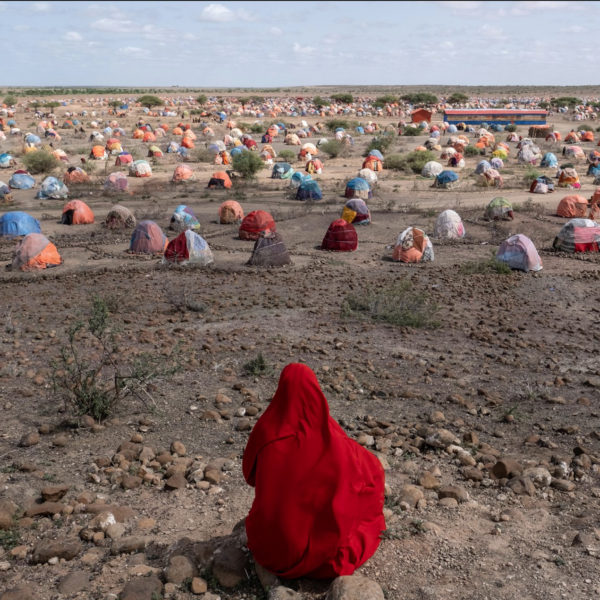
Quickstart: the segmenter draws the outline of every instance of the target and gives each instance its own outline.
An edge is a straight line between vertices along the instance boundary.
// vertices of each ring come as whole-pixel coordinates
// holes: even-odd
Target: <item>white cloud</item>
[[[467,16],[467,13],[477,13],[481,7],[483,3],[477,0],[437,0],[435,3],[442,7],[449,9],[455,14],[459,14]]]
[[[516,3],[511,10],[509,14],[516,16],[524,16],[536,11],[561,10],[565,9],[574,10],[572,9],[579,10],[580,8],[579,3],[562,0],[523,0]]]
[[[302,47],[299,43],[294,43],[293,45],[293,49],[294,53],[299,54],[311,54],[317,50],[315,47],[307,46]]]
[[[220,4],[211,4],[203,9],[200,19],[204,21],[213,22],[227,22],[236,20],[236,14],[231,10]]]
[[[2,12],[6,11],[8,7],[6,3],[4,2],[0,2],[0,12]]]
[[[108,14],[111,18],[116,19],[122,19],[124,20],[128,18],[126,13],[122,12],[119,8],[113,5],[105,5],[101,6],[96,4],[92,4],[87,7],[86,12],[87,16],[94,17],[103,16]]]
[[[33,11],[38,12],[48,12],[51,8],[51,4],[47,2],[35,2],[31,7]]]
[[[497,40],[503,40],[507,39],[507,37],[502,29],[498,27],[494,27],[486,24],[481,27],[480,32],[481,34],[490,39]]]
[[[199,18],[202,21],[218,23],[224,23],[238,20],[249,21],[255,21],[256,19],[253,15],[244,9],[240,9],[236,12],[220,4],[210,4],[204,8]]]
[[[77,42],[83,41],[83,36],[77,32],[71,31],[72,32],[68,32],[62,36],[62,39],[66,41]]]
[[[283,31],[280,28],[276,27],[271,27],[270,29],[270,33],[274,36],[279,37],[283,35]]]
[[[567,28],[564,31],[568,33],[577,33],[575,34],[584,33],[588,31],[586,27],[574,25]]]
[[[30,30],[30,26],[28,25],[14,25],[12,29],[17,32],[22,32]]]
[[[133,26],[133,22],[128,20],[122,20],[106,18],[103,18],[92,23],[90,28],[98,30],[116,33],[131,33]]]
[[[333,45],[337,44],[340,40],[342,35],[335,33],[332,34],[324,38],[323,41],[324,43],[329,45]]]
[[[135,58],[144,58],[149,55],[148,51],[138,47],[129,46],[125,47],[119,48],[118,53],[124,55],[129,56]]]
[[[440,44],[440,48],[444,49],[445,50],[452,50],[454,47],[454,43],[449,41],[447,41]]]
[[[197,36],[191,33],[186,33],[182,35],[182,38],[187,41],[194,41],[199,39]]]

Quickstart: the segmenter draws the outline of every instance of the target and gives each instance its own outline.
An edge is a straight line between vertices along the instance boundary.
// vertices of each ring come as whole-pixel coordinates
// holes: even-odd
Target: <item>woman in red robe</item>
[[[277,391],[272,401],[253,429],[243,457],[243,473],[247,483],[255,488],[255,500],[246,521],[248,546],[259,564],[276,575],[288,579],[300,577],[329,578],[351,574],[375,553],[380,541],[380,534],[386,528],[383,513],[385,479],[380,461],[348,436],[330,415],[327,401],[312,370],[303,364],[290,364],[282,371]]]

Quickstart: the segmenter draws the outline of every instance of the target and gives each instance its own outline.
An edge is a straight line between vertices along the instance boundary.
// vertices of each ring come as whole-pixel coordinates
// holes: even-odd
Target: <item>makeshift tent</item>
[[[63,208],[61,223],[68,225],[77,225],[90,224],[94,222],[94,215],[90,208],[81,200],[72,200],[66,204]]]
[[[540,164],[541,167],[548,168],[553,168],[558,166],[558,160],[556,156],[552,153],[549,152],[544,155]]]
[[[549,178],[545,176],[541,176],[533,181],[530,187],[530,193],[544,194],[553,192],[555,187],[553,181]]]
[[[308,174],[321,174],[323,171],[323,165],[319,158],[310,160],[306,163],[305,170]]]
[[[557,250],[570,253],[577,252],[598,252],[600,240],[600,224],[594,221],[586,219],[573,219],[563,226],[554,241],[553,246]]]
[[[294,170],[290,164],[283,162],[274,164],[272,171],[271,178],[276,179],[290,179],[294,173]]]
[[[370,185],[374,185],[378,180],[377,174],[370,169],[365,168],[358,171],[357,176],[367,181]]]
[[[347,201],[342,213],[341,218],[347,222],[356,225],[368,225],[371,221],[371,217],[370,212],[364,200],[355,198]]]
[[[243,219],[239,229],[239,237],[243,240],[257,240],[261,232],[268,230],[272,231],[276,231],[276,225],[272,216],[266,211],[257,210],[250,213]]]
[[[241,223],[244,217],[243,209],[239,203],[235,201],[230,200],[222,203],[219,209],[219,222],[222,224],[228,224]]]
[[[146,220],[139,223],[136,227],[131,237],[129,251],[133,253],[150,254],[164,253],[168,241],[161,229],[154,221]]]
[[[379,172],[383,170],[383,165],[382,161],[375,156],[369,154],[365,159],[362,165],[363,169],[367,168],[375,172]]]
[[[189,229],[182,232],[175,238],[168,243],[162,260],[163,264],[171,263],[208,265],[214,261],[213,255],[207,242],[200,235]]]
[[[89,158],[95,160],[107,160],[108,156],[104,146],[97,145],[92,148],[90,153]]]
[[[477,165],[475,169],[475,174],[479,175],[492,168],[491,164],[487,161],[485,160],[481,160]]]
[[[170,224],[170,228],[177,231],[194,230],[200,230],[200,224],[193,211],[190,207],[183,205],[179,205],[175,210],[171,218]]]
[[[577,171],[573,168],[565,168],[560,170],[559,176],[558,187],[578,189],[581,187]]]
[[[455,188],[459,186],[459,179],[458,174],[453,171],[447,170],[443,170],[440,174],[436,176],[433,186],[438,188],[451,189]]]
[[[180,165],[175,168],[172,178],[173,183],[190,182],[196,181],[196,178],[193,169],[186,165]]]
[[[89,183],[90,179],[87,173],[80,168],[72,166],[67,171],[64,175],[63,178],[64,183],[68,185]]]
[[[117,157],[115,161],[115,166],[127,165],[131,165],[133,163],[133,159],[132,155],[127,152],[121,152]]]
[[[427,178],[433,178],[440,174],[443,170],[443,166],[439,163],[435,161],[428,161],[424,166],[421,172],[421,176]]]
[[[231,189],[232,185],[231,179],[227,173],[223,171],[219,171],[212,174],[211,178],[208,183],[207,189]]]
[[[348,252],[357,250],[358,246],[358,236],[354,226],[343,219],[337,219],[331,223],[322,242],[321,250],[341,252]]]
[[[311,179],[303,181],[301,185],[298,187],[296,195],[296,200],[320,200],[323,198],[321,189],[317,181]]]
[[[588,200],[582,196],[578,195],[570,195],[565,197],[560,201],[556,212],[557,216],[571,219],[576,218],[586,218],[588,215],[588,209],[589,207]]]
[[[13,157],[9,154],[5,153],[1,154],[0,155],[0,168],[10,168],[10,167],[15,165],[15,161]]]
[[[147,161],[143,160],[136,160],[130,165],[129,170],[129,174],[136,177],[141,178],[152,177],[152,169],[150,165]]]
[[[506,198],[500,197],[495,197],[488,205],[485,211],[484,218],[491,220],[512,220],[514,217],[512,206]]]
[[[149,147],[148,155],[146,156],[150,157],[159,158],[163,157],[163,153],[161,149],[157,146],[153,145]]]
[[[104,223],[108,229],[131,228],[136,226],[136,219],[129,209],[121,205],[114,205],[109,212]]]
[[[435,225],[434,234],[434,238],[451,239],[456,239],[464,237],[466,233],[463,223],[459,215],[454,210],[445,210],[439,215]]]
[[[11,204],[14,200],[10,187],[4,183],[5,182],[0,181],[0,203],[7,204]]]
[[[413,263],[433,261],[434,257],[433,247],[429,238],[422,229],[414,227],[409,227],[399,235],[397,242],[392,255],[392,260],[408,263]]]
[[[41,229],[39,221],[25,212],[15,211],[13,212],[8,212],[0,217],[0,236],[5,237],[23,236],[32,233],[41,233]]]
[[[293,189],[298,189],[302,183],[311,179],[310,174],[304,174],[300,172],[294,172],[290,180],[290,187]]]
[[[18,243],[13,252],[11,268],[14,270],[27,271],[40,270],[58,266],[62,264],[62,260],[55,246],[44,236],[40,233],[29,233]]]
[[[128,181],[127,177],[124,173],[120,172],[114,172],[109,175],[104,184],[104,190],[107,192],[119,192],[126,191],[128,187]]]
[[[250,258],[247,264],[251,266],[266,267],[277,267],[291,264],[291,258],[281,236],[278,232],[268,230],[260,233],[256,241]]]
[[[9,180],[9,187],[13,189],[18,189],[25,190],[32,189],[35,185],[35,181],[33,177],[26,171],[19,170],[14,173]]]
[[[39,190],[35,198],[44,200],[51,199],[65,199],[68,197],[69,191],[66,185],[61,181],[53,177],[46,177],[42,182]]]
[[[503,180],[501,176],[497,170],[491,168],[479,175],[478,182],[477,180],[478,185],[482,185],[488,187],[503,187]]]
[[[526,272],[533,271],[540,271],[542,268],[542,261],[532,241],[526,235],[518,234],[510,237],[501,244],[496,255],[497,260],[505,263],[512,269]]]
[[[359,198],[365,200],[371,198],[371,191],[369,183],[363,179],[358,177],[352,179],[346,184],[345,193],[345,198]]]
[[[563,155],[568,158],[572,158],[576,160],[585,160],[585,154],[581,147],[577,146],[567,146],[563,148]]]

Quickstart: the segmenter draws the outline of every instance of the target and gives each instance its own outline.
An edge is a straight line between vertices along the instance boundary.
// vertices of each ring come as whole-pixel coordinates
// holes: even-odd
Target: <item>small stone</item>
[[[37,543],[34,547],[31,561],[34,564],[41,564],[49,562],[53,558],[57,558],[66,560],[70,560],[76,557],[82,549],[82,545],[80,541],[75,538],[67,539],[51,540],[49,541],[43,540]]]
[[[370,579],[354,575],[352,576],[341,576],[334,580],[327,593],[326,600],[384,600],[384,594],[379,584]]]
[[[82,417],[81,416],[80,426],[84,428],[90,428],[94,426],[95,422],[95,421],[92,416],[86,415]]]
[[[207,582],[203,579],[199,577],[193,577],[190,587],[191,591],[194,595],[199,595],[203,594],[207,592]]]
[[[155,527],[156,525],[156,520],[155,520],[151,518],[145,518],[147,519],[142,519],[138,522],[138,526],[140,529],[149,530]]]
[[[185,448],[184,444],[178,441],[174,441],[171,445],[170,450],[172,454],[177,454],[181,457],[185,456],[186,452],[186,448]]]
[[[141,433],[136,433],[134,434],[133,434],[130,440],[133,443],[142,443],[144,439],[143,435],[139,434]]]
[[[169,564],[165,571],[165,578],[167,582],[180,584],[185,580],[189,578],[194,578],[198,576],[198,571],[195,565],[188,557],[181,555],[172,557]]]
[[[423,471],[419,476],[417,482],[418,484],[426,489],[431,490],[437,489],[441,486],[441,482],[431,473],[428,471]]]
[[[539,488],[543,488],[548,486],[552,483],[552,478],[549,471],[545,468],[541,467],[535,467],[523,470],[523,476],[529,478],[533,482],[535,486]]]
[[[221,475],[219,471],[215,469],[209,469],[208,466],[204,473],[205,480],[212,484],[217,485],[221,482]]]
[[[511,459],[503,459],[496,462],[490,473],[493,478],[498,479],[503,479],[508,477],[512,473],[518,472],[519,474],[523,472],[523,467],[518,461]]]
[[[406,502],[409,508],[415,508],[419,500],[425,497],[421,489],[413,485],[405,485],[400,492],[398,496],[398,503]]]
[[[64,434],[58,434],[52,441],[52,445],[55,447],[65,447],[68,443],[68,437]]]
[[[438,505],[441,507],[448,508],[454,508],[458,507],[458,503],[454,498],[450,497],[444,497],[438,501]]]
[[[61,514],[63,510],[64,506],[63,504],[51,502],[45,502],[41,504],[35,504],[29,507],[24,513],[26,517],[43,516],[53,516],[57,514]]]
[[[593,537],[588,534],[583,532],[579,532],[574,538],[572,542],[572,546],[582,546],[587,548],[595,546],[595,541]]]
[[[125,537],[114,541],[111,550],[112,555],[126,554],[130,554],[138,552],[142,552],[145,548],[146,542],[144,538],[131,536],[133,537]]]
[[[456,437],[449,431],[444,429],[440,429],[431,435],[428,435],[425,440],[426,444],[433,447],[440,448],[446,448],[451,445],[457,443]]]
[[[124,587],[119,597],[122,600],[153,600],[153,598],[160,598],[163,590],[163,584],[155,577],[139,577],[129,581]]]
[[[572,481],[559,479],[553,479],[551,483],[552,487],[560,491],[567,492],[571,492],[576,488],[576,484]]]
[[[33,432],[25,434],[21,437],[20,444],[23,447],[30,447],[36,445],[40,442],[40,437],[38,433]]]
[[[242,549],[231,547],[215,553],[212,566],[214,574],[221,586],[231,589],[247,579],[246,575],[246,571],[250,569],[250,565],[248,556]]]
[[[112,540],[116,540],[122,538],[126,530],[125,526],[120,523],[115,523],[107,527],[105,534],[108,538]]]
[[[429,415],[428,420],[429,423],[432,424],[438,423],[447,421],[446,420],[444,414],[440,411],[434,411]]]
[[[511,479],[507,482],[507,486],[517,495],[524,495],[535,496],[535,487],[533,483],[528,477],[519,476]]]
[[[464,477],[468,480],[475,481],[483,481],[483,472],[476,468],[465,468],[462,472]]]
[[[237,430],[241,432],[249,431],[252,427],[252,424],[250,420],[251,419],[243,418],[238,423],[236,427]]]
[[[165,489],[172,490],[184,488],[187,486],[187,480],[182,472],[176,472],[170,477],[169,477],[165,483]]]
[[[121,487],[125,489],[135,489],[141,486],[144,480],[140,477],[128,475],[121,480]]]
[[[90,575],[83,571],[73,571],[62,578],[58,585],[58,592],[63,595],[69,595],[77,593],[83,590],[88,586],[90,579]]]
[[[457,502],[462,503],[469,501],[469,496],[466,490],[460,486],[456,485],[451,485],[442,487],[438,491],[438,499],[449,498],[454,498]]]
[[[30,584],[22,583],[4,592],[4,593],[0,598],[3,600],[38,600],[39,595],[35,587]]]
[[[299,593],[289,588],[288,588],[281,585],[269,590],[268,600],[302,600],[302,595]]]
[[[63,498],[69,490],[71,486],[65,485],[58,485],[56,486],[47,486],[41,490],[41,494],[44,500],[48,502],[57,502]]]

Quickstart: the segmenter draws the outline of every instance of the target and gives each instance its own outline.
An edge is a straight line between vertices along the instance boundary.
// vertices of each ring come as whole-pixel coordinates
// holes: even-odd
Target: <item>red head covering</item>
[[[351,574],[374,554],[379,544],[381,531],[385,529],[383,510],[385,481],[382,466],[376,457],[347,436],[329,413],[327,401],[312,370],[303,364],[290,364],[282,371],[277,392],[252,432],[243,457],[243,473],[248,484],[256,488],[253,506],[246,520],[248,546],[257,562],[270,571],[284,578],[310,577],[329,578]]]

